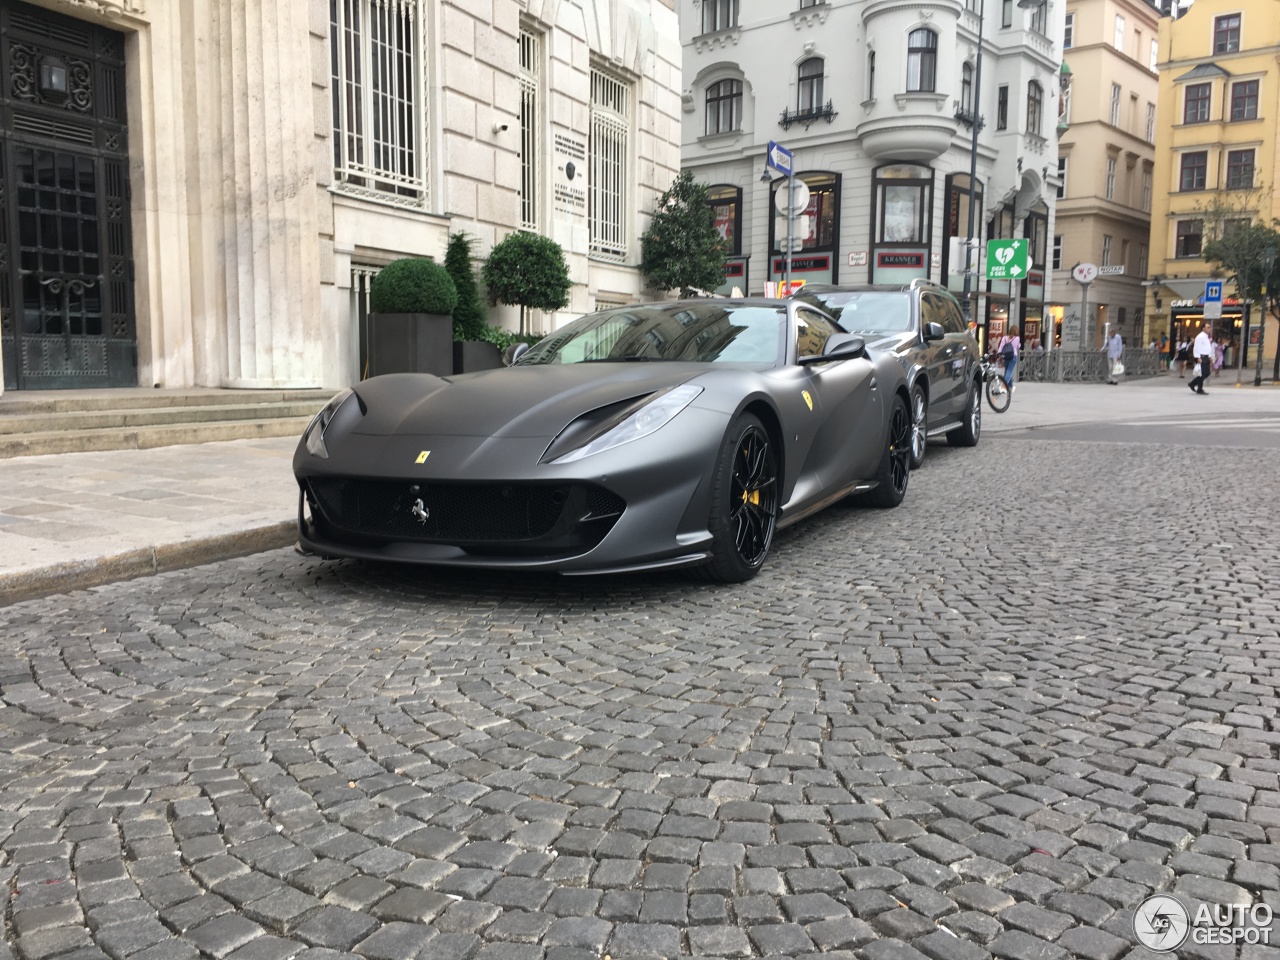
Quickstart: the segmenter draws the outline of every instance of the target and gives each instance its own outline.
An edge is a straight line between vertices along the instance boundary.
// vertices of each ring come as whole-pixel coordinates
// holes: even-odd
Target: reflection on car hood
[[[443,435],[501,437],[553,437],[575,418],[602,406],[639,397],[686,382],[707,371],[708,365],[676,362],[592,363],[517,366],[446,378],[408,374],[390,375],[367,380],[355,387],[367,405],[367,413],[354,432],[367,435]]]

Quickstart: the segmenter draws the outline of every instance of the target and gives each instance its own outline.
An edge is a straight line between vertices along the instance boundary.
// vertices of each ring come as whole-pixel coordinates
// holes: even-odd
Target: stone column
[[[319,230],[315,186],[309,28],[306,5],[289,0],[225,0],[217,4],[212,27],[219,64],[219,89],[201,93],[221,106],[221,182],[199,184],[205,200],[221,211],[220,250],[206,252],[224,263],[226,364],[221,383],[233,387],[309,387],[321,384]]]

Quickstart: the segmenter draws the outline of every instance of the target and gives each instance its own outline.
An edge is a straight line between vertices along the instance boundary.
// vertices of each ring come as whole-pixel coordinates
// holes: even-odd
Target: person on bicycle
[[[1020,339],[1018,335],[1018,327],[1013,324],[997,344],[997,351],[1004,366],[1003,377],[1006,385],[1012,391],[1014,370],[1017,364],[1020,347]]]

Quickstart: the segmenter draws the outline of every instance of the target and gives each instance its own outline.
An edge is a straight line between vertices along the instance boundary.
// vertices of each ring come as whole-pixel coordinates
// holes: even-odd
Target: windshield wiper
[[[579,362],[586,363],[611,363],[634,362],[661,362],[662,358],[657,358],[645,356],[624,356],[622,357],[607,357],[586,359]]]

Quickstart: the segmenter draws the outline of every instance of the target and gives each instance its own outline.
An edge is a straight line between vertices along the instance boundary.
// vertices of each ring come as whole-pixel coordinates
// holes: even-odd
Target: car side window
[[[943,301],[945,307],[943,324],[946,334],[965,334],[966,326],[959,305],[952,300],[948,299]]]
[[[797,334],[797,357],[821,356],[829,339],[840,331],[831,321],[814,311],[801,308],[796,310]]]
[[[928,324],[932,322],[943,323],[944,317],[937,298],[931,294],[923,293],[920,299],[920,331],[922,335]]]

